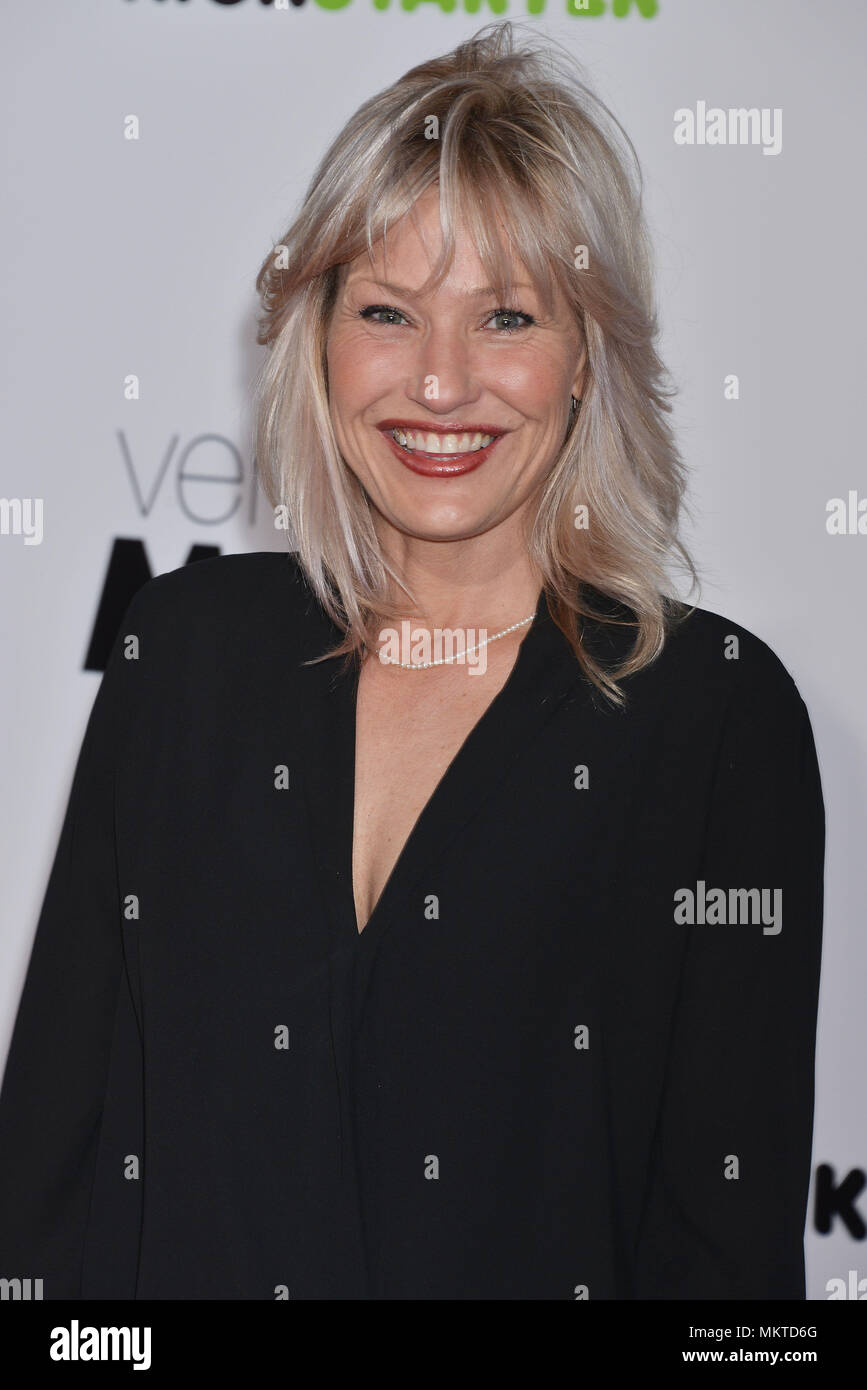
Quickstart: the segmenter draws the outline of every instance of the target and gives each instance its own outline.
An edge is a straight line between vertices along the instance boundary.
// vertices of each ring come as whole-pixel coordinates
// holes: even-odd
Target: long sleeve
[[[685,926],[687,941],[636,1258],[635,1297],[644,1299],[804,1299],[803,1233],[810,1174],[814,1092],[814,1056],[822,929],[825,820],[819,771],[808,712],[793,682],[770,649],[753,639],[747,644],[721,738],[714,789],[707,816],[705,851],[699,883],[672,885],[693,890],[697,921]],[[764,889],[762,922],[738,905],[737,889]],[[715,888],[725,891],[724,921],[714,921],[710,904]]]
[[[124,618],[91,711],[79,755],[63,824],[40,914],[0,1092],[0,1276],[10,1279],[43,1279],[44,1298],[79,1298],[81,1267],[118,996],[123,976],[121,910],[115,860],[114,817],[115,750],[118,732],[124,725],[133,664],[124,658],[123,637],[134,628],[135,598]]]

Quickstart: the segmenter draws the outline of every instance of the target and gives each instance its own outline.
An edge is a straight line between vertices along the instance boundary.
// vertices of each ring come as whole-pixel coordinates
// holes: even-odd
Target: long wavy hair
[[[570,643],[586,677],[616,704],[626,703],[618,681],[656,659],[672,625],[692,610],[672,594],[668,568],[681,563],[698,585],[698,573],[678,533],[687,479],[669,422],[671,387],[654,343],[658,335],[650,245],[642,208],[643,180],[635,148],[619,122],[585,82],[574,59],[549,39],[516,39],[515,26],[507,21],[487,25],[451,52],[416,67],[361,106],[335,138],[314,174],[299,213],[260,267],[256,282],[262,307],[256,340],[269,348],[254,388],[253,451],[268,501],[283,521],[308,583],[345,638],[320,658],[373,650],[380,627],[408,613],[393,596],[397,589],[413,597],[380,548],[367,495],[337,448],[330,418],[325,347],[342,266],[375,247],[429,187],[438,186],[443,254],[423,289],[436,290],[453,264],[456,222],[463,218],[492,285],[506,304],[516,256],[548,305],[556,283],[575,314],[587,353],[581,405],[541,489],[527,536],[528,553],[540,573],[550,612]],[[601,664],[582,640],[583,620],[618,621],[636,629],[627,656],[612,668]],[[583,505],[588,525],[575,525]]]

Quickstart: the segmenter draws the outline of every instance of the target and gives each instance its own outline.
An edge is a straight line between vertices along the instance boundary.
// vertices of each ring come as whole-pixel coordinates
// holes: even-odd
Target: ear
[[[587,378],[587,352],[586,341],[582,341],[581,352],[572,385],[571,393],[576,399],[580,400],[584,393],[584,389]]]

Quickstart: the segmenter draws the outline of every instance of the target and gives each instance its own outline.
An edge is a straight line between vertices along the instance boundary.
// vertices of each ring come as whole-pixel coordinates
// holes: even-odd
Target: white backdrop
[[[115,540],[142,541],[153,574],[178,567],[196,544],[232,551],[283,548],[252,474],[248,393],[262,350],[255,343],[255,272],[288,221],[326,144],[361,101],[416,63],[449,49],[495,15],[436,3],[306,0],[283,11],[257,0],[2,0],[0,82],[8,146],[2,226],[4,441],[0,495],[43,502],[42,542],[29,545],[11,522],[0,535],[3,763],[0,976],[0,1057],[4,1057],[81,736],[100,676],[84,666]],[[598,16],[570,15],[566,0],[527,20],[527,0],[504,0],[503,12],[567,43],[629,132],[641,157],[658,266],[664,356],[680,387],[675,423],[692,476],[690,542],[704,580],[700,603],[752,629],[779,653],[809,706],[821,765],[827,816],[826,903],[813,1176],[807,1235],[808,1297],[827,1299],[830,1278],[867,1277],[867,1189],[817,1232],[816,1171],[826,1164],[834,1184],[867,1167],[867,1117],[864,1097],[867,853],[864,577],[867,534],[828,534],[829,499],[867,498],[861,431],[864,303],[863,86],[867,7],[842,0],[591,0]],[[782,146],[676,144],[675,111],[708,107],[780,110]],[[124,399],[124,378],[140,377],[140,400]],[[124,120],[134,114],[141,138],[124,139]],[[739,399],[725,398],[728,375],[739,378]]]

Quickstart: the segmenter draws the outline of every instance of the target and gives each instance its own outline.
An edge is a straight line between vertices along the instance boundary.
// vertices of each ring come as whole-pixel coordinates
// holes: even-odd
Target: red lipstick
[[[401,463],[417,474],[432,477],[445,477],[462,476],[478,468],[489,456],[505,432],[488,424],[474,423],[470,424],[437,421],[435,428],[430,422],[412,421],[403,418],[380,422],[378,426],[385,440]],[[476,434],[490,434],[494,436],[490,443],[482,448],[464,453],[453,453],[440,455],[408,450],[398,443],[390,431],[399,429],[438,434]]]
[[[430,421],[412,420],[406,417],[395,417],[378,422],[376,427],[382,430],[405,429],[427,433],[444,434],[480,433],[500,436],[508,432],[501,426],[477,422],[453,422],[445,420]]]

